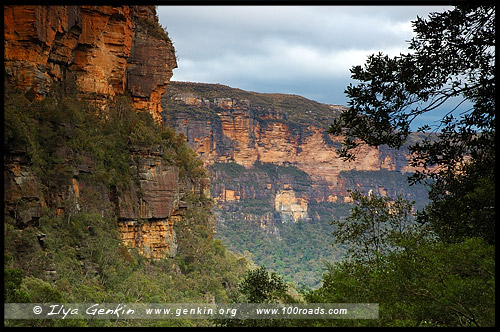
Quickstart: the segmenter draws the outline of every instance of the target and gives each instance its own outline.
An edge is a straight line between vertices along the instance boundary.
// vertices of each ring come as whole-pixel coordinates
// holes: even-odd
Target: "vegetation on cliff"
[[[183,138],[178,135],[170,128],[159,129],[148,112],[138,112],[132,108],[127,97],[118,97],[110,108],[104,111],[88,103],[79,102],[75,89],[70,87],[60,88],[50,96],[40,101],[31,102],[20,93],[7,86],[5,92],[5,123],[4,148],[6,152],[21,150],[26,152],[31,161],[31,167],[44,183],[50,179],[70,176],[84,156],[91,156],[93,171],[89,176],[101,181],[108,186],[127,186],[130,182],[130,167],[133,156],[132,151],[143,151],[143,153],[159,153],[164,160],[179,167],[182,175],[194,178],[198,178],[205,175],[201,162],[196,158],[196,154],[186,146]]]
[[[79,102],[72,87],[54,87],[50,96],[41,101],[30,101],[19,91],[7,86],[5,92],[5,127],[4,146],[5,156],[22,155],[26,157],[26,167],[36,175],[40,194],[48,203],[39,216],[24,224],[16,215],[23,212],[21,206],[5,209],[5,257],[5,302],[44,302],[67,303],[106,302],[112,303],[159,302],[226,302],[236,291],[236,287],[247,267],[248,262],[226,250],[220,241],[213,239],[213,219],[210,213],[211,201],[200,194],[187,192],[184,198],[188,209],[182,221],[175,226],[178,237],[178,255],[172,259],[151,260],[125,247],[118,232],[116,211],[112,201],[100,199],[99,188],[118,188],[118,192],[137,180],[132,170],[139,153],[156,153],[166,162],[176,165],[184,179],[193,181],[207,175],[193,152],[185,144],[184,139],[169,128],[161,129],[148,113],[138,113],[125,97],[120,97],[108,111],[102,111],[88,103]],[[122,326],[137,325],[135,321],[77,320],[23,320],[8,321],[6,325],[21,326]],[[66,202],[62,211],[53,206],[52,196],[64,192],[76,172],[86,185],[88,201],[80,201],[76,208],[74,202]],[[141,326],[204,325],[209,323],[200,321],[154,321],[141,321]],[[84,159],[93,166],[91,171],[81,172],[81,163]],[[21,192],[17,200],[21,204],[23,197]]]

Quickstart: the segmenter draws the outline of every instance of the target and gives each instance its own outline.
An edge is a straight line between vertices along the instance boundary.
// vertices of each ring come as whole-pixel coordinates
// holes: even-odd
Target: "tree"
[[[343,220],[334,220],[332,223],[335,227],[334,235],[338,244],[348,245],[347,251],[352,259],[377,263],[379,263],[380,257],[388,253],[399,249],[404,238],[411,234],[413,227],[412,203],[400,197],[392,201],[389,197],[379,196],[371,193],[367,196],[363,195],[360,191],[356,190],[350,194],[356,204],[352,207],[350,216]]]
[[[278,303],[278,301],[283,301],[286,303],[296,302],[287,292],[288,287],[281,276],[274,272],[270,273],[263,265],[258,268],[247,272],[243,280],[239,285],[239,291],[243,297],[237,302],[248,303]],[[213,322],[215,326],[230,327],[254,327],[277,326],[289,326],[290,322],[280,319],[234,319],[214,319]]]
[[[430,196],[433,202],[419,217],[419,221],[432,223],[437,234],[447,241],[455,242],[463,240],[468,234],[482,237],[490,243],[494,243],[495,225],[493,198],[484,194],[486,188],[494,188],[494,175],[495,123],[495,7],[466,5],[441,13],[432,13],[427,20],[417,17],[413,24],[416,35],[409,43],[410,52],[392,58],[381,53],[370,55],[364,67],[356,66],[351,69],[353,79],[360,81],[358,85],[349,85],[345,91],[349,98],[349,109],[345,111],[334,121],[329,130],[331,134],[344,136],[343,144],[339,151],[340,156],[346,160],[354,160],[356,148],[361,144],[376,146],[384,144],[400,149],[410,135],[410,125],[418,117],[451,104],[437,126],[424,125],[417,130],[427,135],[421,140],[410,144],[408,148],[412,155],[411,165],[421,169],[408,179],[412,184],[430,177],[433,181]],[[468,202],[468,196],[481,197],[486,199],[476,199],[472,208]],[[457,109],[470,105],[456,117]],[[458,217],[453,211],[464,211]],[[472,215],[465,211],[473,209]],[[458,227],[460,231],[449,231]]]
[[[281,277],[276,272],[269,273],[265,267],[262,266],[257,269],[249,271],[245,277],[239,288],[241,293],[245,296],[249,303],[275,303],[278,299],[286,297],[287,286]]]
[[[14,268],[10,268],[4,267],[4,303],[26,303],[30,301],[30,298],[28,293],[21,289],[21,285],[24,278],[24,271],[20,269]]]

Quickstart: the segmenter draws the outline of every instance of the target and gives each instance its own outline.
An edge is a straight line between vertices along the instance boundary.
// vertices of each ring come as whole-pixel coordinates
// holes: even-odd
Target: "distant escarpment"
[[[428,200],[428,193],[423,185],[408,186],[407,176],[414,171],[408,164],[410,156],[407,148],[396,150],[383,146],[376,148],[365,146],[359,148],[355,162],[344,162],[337,156],[336,149],[340,147],[342,138],[329,135],[327,129],[344,106],[323,104],[295,95],[254,93],[217,84],[171,82],[163,98],[164,121],[185,137],[188,146],[197,152],[210,174],[210,192],[216,203],[217,236],[231,249],[251,258],[254,262],[284,275],[286,280],[317,288],[326,261],[332,263],[341,259],[345,252],[333,236],[331,221],[348,216],[353,203],[349,191],[358,189],[366,194],[370,192],[394,198],[398,196],[415,201],[417,209],[422,208]],[[418,139],[418,135],[412,135],[411,139]]]
[[[310,209],[321,205],[328,206],[351,202],[349,190],[359,189],[365,192],[372,190],[377,193],[394,197],[401,194],[405,197],[421,203],[427,199],[426,191],[420,186],[409,188],[406,182],[406,173],[416,171],[407,164],[410,156],[407,149],[396,150],[383,146],[376,148],[366,146],[360,147],[355,162],[343,162],[335,152],[341,143],[342,138],[329,135],[326,130],[344,106],[321,104],[296,95],[254,93],[219,85],[182,82],[172,82],[163,98],[164,119],[186,137],[188,146],[194,149],[212,172],[212,194],[217,203],[236,220],[253,220],[264,226],[281,222],[320,219],[323,209]]]
[[[109,100],[119,95],[128,94],[132,99],[134,108],[151,112],[157,121],[161,119],[160,115],[161,111],[160,99],[172,75],[172,70],[177,67],[175,51],[166,31],[159,25],[154,6],[4,6],[4,51],[5,77],[7,81],[17,87],[23,88],[33,98],[40,99],[47,95],[51,84],[67,80],[68,76],[74,76],[81,97],[92,101],[103,108]]]

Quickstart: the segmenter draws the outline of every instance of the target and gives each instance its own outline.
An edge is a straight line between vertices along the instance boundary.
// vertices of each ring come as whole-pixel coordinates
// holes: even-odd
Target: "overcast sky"
[[[343,92],[351,81],[349,69],[355,65],[363,65],[368,55],[381,51],[392,56],[407,52],[408,42],[413,36],[411,21],[418,16],[427,17],[428,13],[451,8],[443,6],[158,6],[159,21],[167,30],[176,50],[178,58],[178,68],[174,70],[172,80],[211,83],[219,83],[249,91],[296,94],[324,103],[333,104],[346,104],[348,99]]]

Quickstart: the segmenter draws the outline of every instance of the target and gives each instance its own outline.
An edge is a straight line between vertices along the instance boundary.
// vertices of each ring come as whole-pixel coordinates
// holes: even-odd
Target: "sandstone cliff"
[[[51,84],[65,80],[70,75],[74,75],[82,97],[91,100],[102,106],[112,97],[128,93],[132,98],[136,109],[150,111],[159,122],[161,109],[160,98],[172,75],[172,70],[177,67],[175,51],[167,34],[159,25],[154,6],[4,6],[4,49],[5,77],[8,82],[31,92],[33,98],[43,98],[47,93]]]
[[[394,196],[401,194],[408,198],[421,202],[428,197],[422,187],[409,188],[405,181],[405,174],[414,170],[408,166],[409,153],[406,149],[396,150],[385,147],[375,148],[364,146],[359,149],[356,161],[348,163],[341,160],[335,150],[340,146],[341,138],[327,134],[326,129],[343,106],[320,104],[298,96],[275,94],[261,94],[248,92],[219,85],[202,84],[182,82],[173,82],[164,96],[165,120],[186,136],[188,145],[199,153],[206,165],[212,172],[212,195],[223,211],[232,214],[229,218],[237,220],[247,219],[256,220],[262,225],[284,222],[321,218],[318,207],[351,202],[348,190],[359,189],[365,192],[372,190],[382,195]],[[254,202],[259,202],[259,209],[251,209]],[[387,181],[377,181],[383,178]]]
[[[105,111],[112,101],[123,95],[128,96],[136,110],[149,111],[157,122],[161,122],[161,98],[176,66],[175,51],[166,31],[159,25],[155,6],[4,6],[5,76],[7,85],[22,89],[29,100],[42,100],[49,94],[53,83],[70,90],[73,83],[79,98],[91,102]],[[5,208],[4,215],[12,218],[19,229],[36,226],[46,207],[53,209],[70,222],[72,216],[80,211],[97,210],[103,214],[112,212],[124,241],[129,247],[135,247],[147,257],[159,258],[176,255],[177,241],[173,225],[181,220],[187,205],[182,199],[187,192],[203,193],[206,181],[180,177],[180,167],[164,160],[161,152],[123,145],[131,179],[125,186],[109,185],[88,178],[98,176],[95,169],[96,157],[78,150],[62,141],[47,142],[55,147],[48,157],[56,160],[53,178],[44,179],[44,174],[36,171],[32,161],[33,152],[25,145],[14,139],[15,146],[7,145],[4,157]],[[54,121],[36,120],[48,137],[57,137],[54,133],[62,127],[67,134],[58,137],[63,140],[70,139],[84,123],[68,123],[54,116]],[[46,145],[38,148],[50,150]]]

